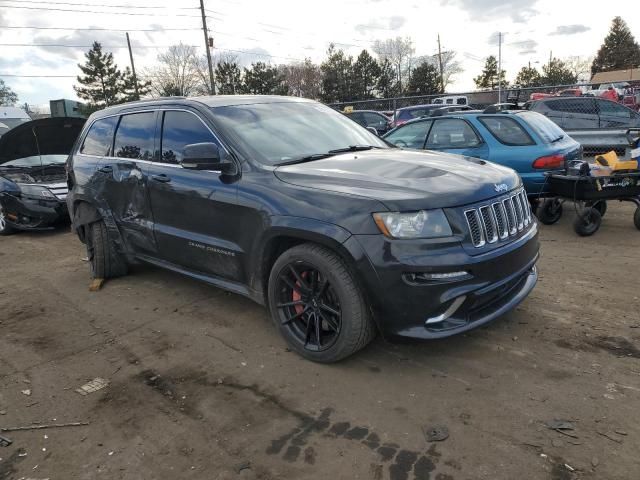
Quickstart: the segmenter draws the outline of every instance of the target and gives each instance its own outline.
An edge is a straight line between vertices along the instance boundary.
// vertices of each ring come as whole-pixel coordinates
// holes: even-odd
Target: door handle
[[[105,166],[98,168],[98,171],[102,173],[112,173],[113,171],[113,167],[110,165],[105,165]]]
[[[165,174],[159,174],[157,175],[152,175],[151,178],[155,181],[162,183],[167,183],[171,181],[171,178]]]

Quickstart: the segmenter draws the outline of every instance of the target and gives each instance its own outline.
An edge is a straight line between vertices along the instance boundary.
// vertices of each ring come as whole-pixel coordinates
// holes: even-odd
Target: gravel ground
[[[82,244],[66,230],[0,237],[0,428],[78,422],[89,425],[0,433],[14,442],[0,449],[0,479],[381,479],[469,480],[474,479],[640,479],[640,280],[640,233],[633,227],[631,205],[611,204],[600,231],[591,238],[580,238],[573,232],[571,207],[557,226],[541,226],[540,282],[530,297],[514,312],[484,328],[465,335],[436,342],[396,345],[378,339],[361,353],[337,365],[325,366],[304,361],[287,350],[260,305],[176,274],[149,267],[138,267],[127,277],[107,282],[100,292],[88,292],[89,276]],[[108,387],[83,397],[74,390],[97,376],[109,380]],[[438,425],[448,428],[449,438],[429,444],[424,434]],[[571,430],[551,430],[546,424],[555,420],[570,422]]]

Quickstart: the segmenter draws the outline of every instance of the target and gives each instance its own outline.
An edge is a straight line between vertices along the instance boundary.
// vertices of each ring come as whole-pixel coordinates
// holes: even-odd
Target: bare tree
[[[321,72],[319,66],[315,64],[308,58],[303,62],[288,64],[279,66],[279,69],[284,76],[286,85],[288,86],[290,95],[315,99],[319,98],[321,87]]]
[[[180,43],[181,44],[171,46],[167,51],[159,54],[157,58],[159,65],[144,72],[144,75],[148,77],[152,83],[152,93],[159,96],[188,96],[196,94],[200,94],[207,90],[200,71],[200,60],[197,55],[194,47]]]
[[[442,53],[442,65],[443,87],[445,91],[447,86],[454,82],[454,76],[459,74],[464,71],[460,62],[456,60],[456,52],[451,50]]]
[[[593,56],[588,57],[574,56],[570,56],[563,59],[564,64],[571,72],[571,73],[577,77],[578,81],[588,81],[591,76],[591,66],[594,60]]]
[[[393,66],[395,71],[399,90],[403,90],[404,80],[410,75],[412,54],[415,52],[412,39],[408,37],[405,38],[397,37],[392,39],[380,40],[376,40],[372,48],[382,62],[386,60]]]

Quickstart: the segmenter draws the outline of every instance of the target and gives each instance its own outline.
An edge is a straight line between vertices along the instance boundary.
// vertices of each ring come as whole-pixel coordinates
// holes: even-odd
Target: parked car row
[[[529,102],[525,105],[526,109],[543,114],[565,130],[608,128],[627,128],[640,126],[640,113],[619,103],[607,99],[584,96],[578,97],[551,97]]]

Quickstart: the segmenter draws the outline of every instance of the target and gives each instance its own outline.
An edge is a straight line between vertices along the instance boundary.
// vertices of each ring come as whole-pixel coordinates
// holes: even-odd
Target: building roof
[[[623,82],[636,81],[640,81],[640,68],[636,68],[632,69],[620,70],[604,72],[599,72],[594,75],[591,80],[591,83],[597,83],[595,84],[604,83]]]

